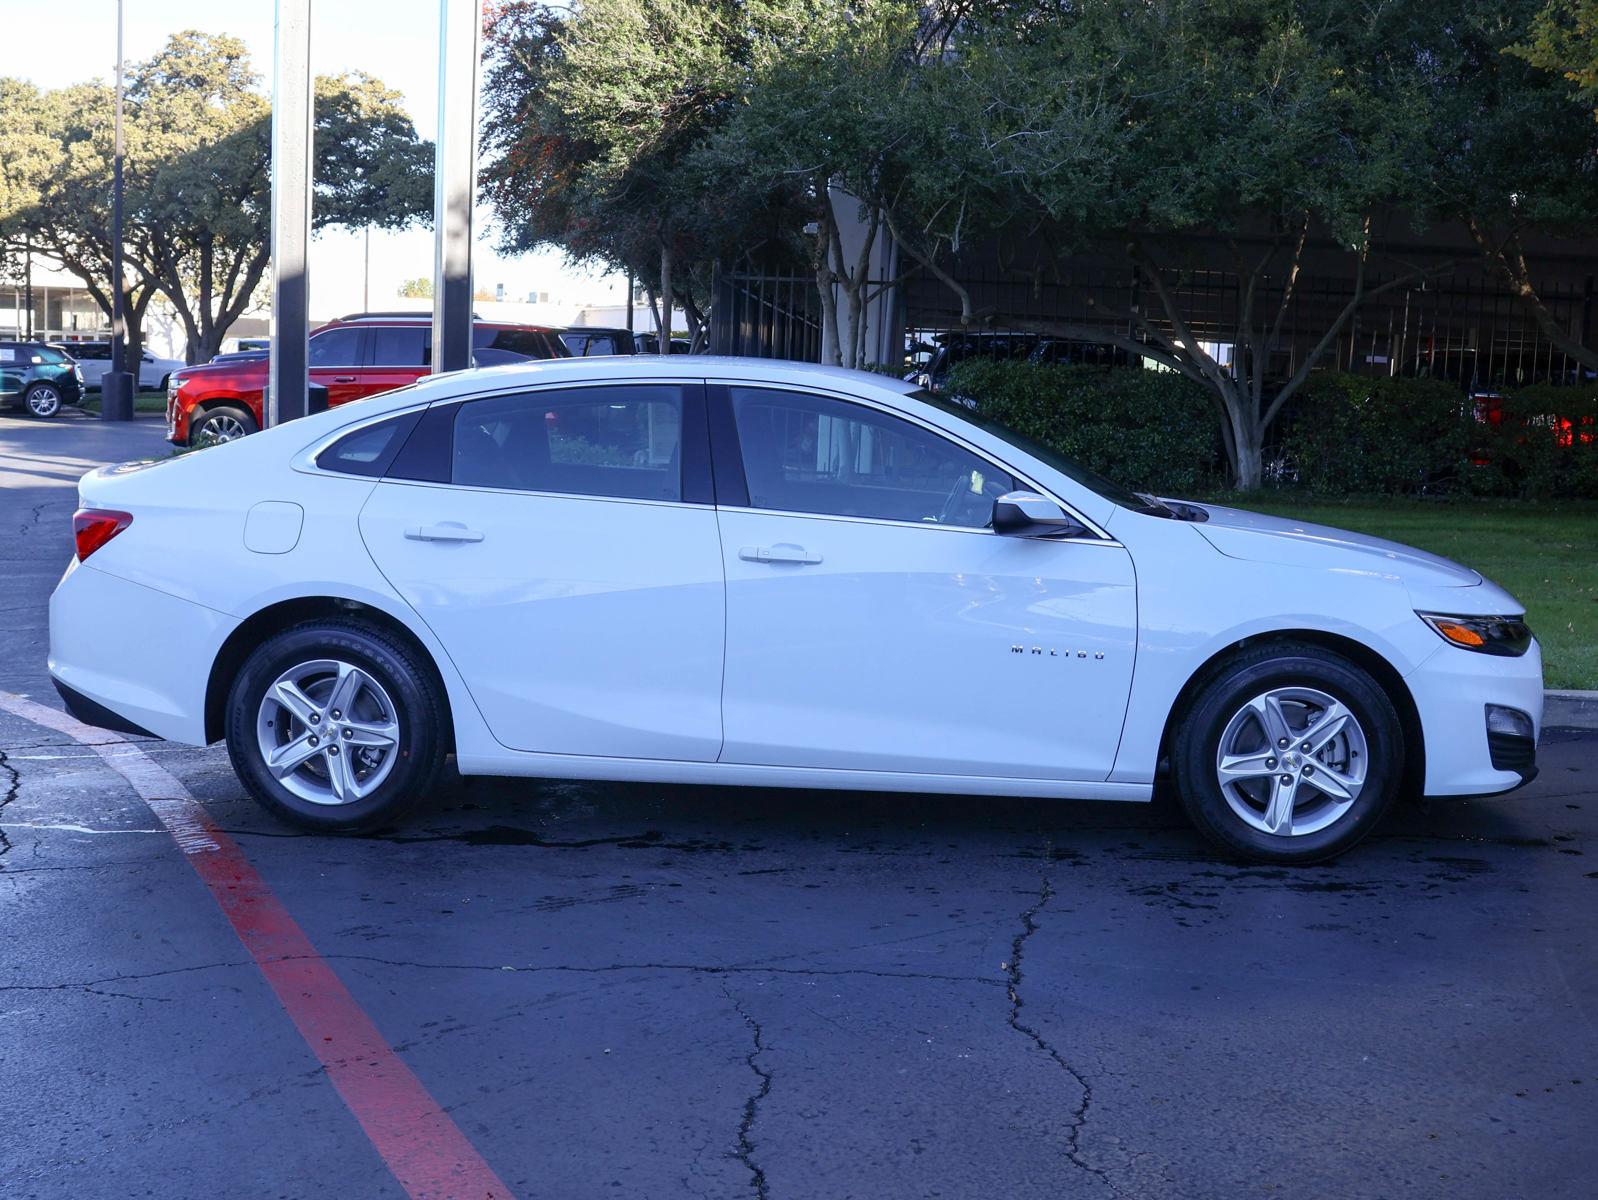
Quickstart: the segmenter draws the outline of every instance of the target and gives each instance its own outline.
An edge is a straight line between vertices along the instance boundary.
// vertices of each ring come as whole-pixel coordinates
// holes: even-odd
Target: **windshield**
[[[1144,514],[1167,515],[1167,510],[1158,502],[1132,492],[1041,443],[1031,439],[961,403],[923,389],[919,389],[908,394],[950,415],[955,416],[1017,447],[1112,503]]]

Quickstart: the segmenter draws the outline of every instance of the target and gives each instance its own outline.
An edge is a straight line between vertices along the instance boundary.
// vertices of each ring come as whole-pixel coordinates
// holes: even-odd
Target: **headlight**
[[[1442,638],[1455,646],[1483,653],[1504,656],[1521,656],[1529,649],[1533,635],[1522,616],[1462,616],[1417,612],[1418,616]]]

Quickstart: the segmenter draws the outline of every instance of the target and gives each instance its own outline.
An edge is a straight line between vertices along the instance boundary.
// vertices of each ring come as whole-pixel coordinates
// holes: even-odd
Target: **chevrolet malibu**
[[[555,360],[447,375],[174,460],[101,469],[81,480],[76,555],[51,599],[51,672],[70,710],[88,722],[198,745],[224,740],[242,782],[271,813],[315,830],[348,831],[391,822],[430,790],[448,754],[466,774],[1147,801],[1165,776],[1196,827],[1231,855],[1289,864],[1329,858],[1366,836],[1395,798],[1503,793],[1531,779],[1542,700],[1540,652],[1515,599],[1471,569],[1401,545],[1230,509],[1131,493],[947,400],[882,377],[779,362],[681,357]]]

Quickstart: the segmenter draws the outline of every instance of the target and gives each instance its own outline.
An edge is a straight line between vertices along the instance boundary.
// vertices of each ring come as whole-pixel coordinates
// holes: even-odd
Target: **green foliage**
[[[1537,499],[1598,497],[1598,388],[1536,385],[1474,404],[1453,383],[1329,374],[1314,378],[1301,413],[1283,441],[1284,458],[1299,486],[1327,496],[1403,495],[1452,493]]]
[[[979,412],[1129,488],[1178,497],[1216,487],[1224,475],[1224,459],[1208,390],[1177,373],[1133,368],[1109,369],[973,359],[957,365],[949,377],[947,393],[973,399]]]
[[[1598,388],[1591,383],[1581,386],[1531,385],[1493,402],[1501,417],[1496,421],[1484,421],[1473,428],[1473,467],[1466,477],[1469,490],[1477,494],[1533,498],[1598,498]]]
[[[1301,413],[1282,443],[1285,457],[1301,486],[1325,495],[1405,494],[1459,485],[1467,465],[1473,426],[1458,385],[1432,380],[1381,378],[1329,373],[1313,377],[1302,400]]]
[[[185,30],[176,34],[150,59],[129,64],[125,108],[125,257],[134,355],[137,351],[137,325],[151,296],[160,290],[175,307],[197,358],[210,358],[227,327],[253,302],[268,266],[270,229],[270,107],[242,40]],[[0,238],[27,234],[36,246],[80,277],[109,313],[113,88],[100,82],[47,91],[10,79],[0,81]],[[426,217],[431,211],[431,147],[419,140],[398,94],[371,77],[357,73],[316,79],[314,224],[318,229],[343,223],[396,228]]]

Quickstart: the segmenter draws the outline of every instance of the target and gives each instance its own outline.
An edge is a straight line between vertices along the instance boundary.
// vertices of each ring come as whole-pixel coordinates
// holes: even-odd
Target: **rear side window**
[[[542,330],[478,328],[474,335],[474,345],[480,348],[488,348],[509,355],[527,359],[543,359],[564,356],[564,346],[552,335]],[[503,358],[496,358],[495,361],[510,361]]]
[[[420,412],[410,412],[357,430],[345,436],[320,453],[316,460],[317,466],[325,470],[361,476],[379,477],[385,474],[420,416]]]
[[[451,479],[457,485],[621,498],[677,501],[682,499],[681,445],[684,398],[680,386],[654,384],[546,390],[491,397],[461,404],[455,417]]]
[[[374,365],[424,368],[431,366],[431,330],[427,328],[375,326],[371,332],[373,346],[371,360]]]

